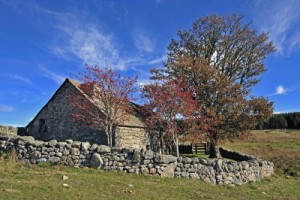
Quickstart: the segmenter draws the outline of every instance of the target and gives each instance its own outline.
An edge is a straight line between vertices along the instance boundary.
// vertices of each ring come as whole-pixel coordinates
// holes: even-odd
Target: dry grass
[[[0,160],[0,199],[70,199],[74,200],[79,199],[182,199],[290,199],[300,199],[300,177],[294,176],[290,177],[284,176],[278,174],[255,183],[249,183],[238,187],[220,186],[211,185],[198,180],[163,178],[155,176],[145,176],[133,174],[117,173],[93,169],[82,169],[60,166],[52,166],[48,164],[38,165],[24,165],[15,160]],[[299,156],[296,152],[300,153],[299,136],[299,132],[291,132],[289,133],[277,131],[263,132],[254,132],[253,138],[242,142],[224,144],[228,148],[239,150],[259,156],[268,159],[278,159],[280,164],[291,164],[293,160],[299,160]],[[66,175],[70,178],[66,180],[61,179],[62,175]],[[70,187],[62,187],[65,182]],[[284,156],[284,159],[278,158],[278,155]],[[283,169],[281,166],[277,169]]]
[[[280,175],[285,175],[300,176],[300,130],[264,130],[262,131],[253,131],[252,137],[249,138],[243,141],[236,141],[233,143],[228,142],[223,145],[224,146],[231,149],[241,151],[248,154],[254,155],[261,158],[265,159],[270,160],[275,163],[275,172]]]
[[[79,169],[61,166],[40,165],[23,165],[19,163],[11,165],[10,161],[0,161],[0,165],[3,170],[0,174],[0,199],[73,199],[71,200],[80,199],[300,199],[300,191],[296,189],[300,183],[300,179],[292,177],[288,179],[279,176],[275,176],[256,183],[251,183],[241,186],[236,187],[222,186],[216,186],[197,180],[184,179],[164,178],[153,176],[147,176],[131,174],[109,172],[101,170],[91,169]],[[61,179],[62,175],[66,175],[70,178],[66,180]],[[63,187],[63,184],[68,184],[70,187]]]

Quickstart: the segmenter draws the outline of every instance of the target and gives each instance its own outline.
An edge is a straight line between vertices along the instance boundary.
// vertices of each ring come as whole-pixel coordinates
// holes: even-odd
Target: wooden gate
[[[192,150],[194,154],[196,154],[200,153],[205,154],[207,153],[206,148],[206,143],[196,143],[198,144],[193,144],[192,146]]]

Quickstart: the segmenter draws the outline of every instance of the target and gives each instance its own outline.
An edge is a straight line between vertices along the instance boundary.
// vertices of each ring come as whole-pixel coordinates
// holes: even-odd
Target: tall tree
[[[137,90],[135,86],[137,81],[137,77],[132,78],[120,75],[110,67],[100,68],[97,66],[90,66],[86,65],[86,71],[78,73],[77,78],[81,83],[79,87],[82,92],[77,92],[71,95],[69,99],[70,104],[74,109],[74,113],[72,113],[73,120],[84,122],[88,125],[91,126],[103,127],[107,135],[109,147],[113,146],[113,135],[117,127],[118,126],[124,124],[132,110],[132,106],[131,101],[135,101],[134,94]],[[85,98],[81,97],[85,94]]]
[[[290,113],[286,113],[274,114],[273,116],[268,122],[264,123],[264,129],[276,129],[280,128],[295,129],[299,129],[300,125],[300,113],[298,112],[294,112]]]
[[[266,70],[263,62],[267,55],[275,51],[276,50],[272,42],[268,42],[268,35],[265,33],[258,34],[256,30],[250,28],[251,23],[245,24],[243,22],[243,16],[232,15],[228,17],[222,16],[210,15],[210,16],[197,19],[193,24],[191,30],[181,30],[178,32],[179,40],[172,39],[168,47],[168,59],[164,69],[169,75],[178,76],[182,75],[175,69],[174,69],[172,64],[177,62],[181,55],[187,55],[193,58],[202,57],[209,62],[210,65],[219,70],[219,73],[226,75],[228,79],[232,80],[239,83],[243,86],[243,90],[250,92],[253,85],[257,84],[259,81],[259,75]]]
[[[197,108],[197,102],[194,100],[193,95],[187,87],[182,79],[177,80],[179,81],[169,80],[162,83],[157,82],[147,85],[143,87],[143,96],[146,101],[145,106],[149,113],[147,120],[147,124],[151,127],[153,123],[158,124],[164,127],[165,136],[171,139],[175,147],[176,151],[176,156],[179,157],[179,135],[182,130],[180,130],[179,119],[186,121],[190,120],[195,121],[199,119],[199,114],[196,112]]]
[[[244,24],[242,16],[233,15],[228,17],[221,17],[214,15],[197,19],[190,30],[182,30],[178,32],[179,40],[172,39],[168,47],[168,59],[163,69],[158,69],[152,70],[152,79],[162,80],[165,79],[175,79],[179,77],[184,76],[190,86],[193,86],[196,98],[202,109],[202,113],[207,119],[210,129],[207,134],[209,136],[212,146],[211,157],[216,157],[217,150],[216,146],[219,140],[227,138],[230,139],[236,138],[246,133],[257,124],[257,120],[264,120],[270,116],[272,112],[272,103],[269,103],[267,99],[260,97],[259,98],[249,97],[252,87],[259,82],[259,75],[266,70],[263,62],[266,56],[276,50],[271,42],[268,42],[268,37],[266,33],[258,34],[255,29],[251,29],[250,24]]]
[[[286,129],[288,125],[286,120],[283,115],[274,115],[270,120],[270,128],[273,129]]]

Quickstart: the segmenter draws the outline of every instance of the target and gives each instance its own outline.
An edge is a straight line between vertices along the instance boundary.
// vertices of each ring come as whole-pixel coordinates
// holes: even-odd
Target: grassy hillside
[[[59,166],[33,166],[1,161],[0,166],[0,199],[265,199],[295,199],[300,198],[299,186],[300,182],[298,178],[292,178],[288,179],[277,176],[265,179],[260,182],[247,184],[239,187],[219,186],[214,186],[200,181],[184,179],[177,179],[154,177],[121,173],[108,172],[100,170],[88,169],[78,169]],[[63,175],[67,175],[70,179],[66,180],[60,179]],[[63,187],[63,184],[68,184],[70,187]]]
[[[0,199],[105,199],[300,199],[300,177],[295,176],[287,177],[281,173],[255,183],[249,183],[245,185],[236,187],[224,186],[216,186],[195,180],[164,178],[121,173],[109,172],[101,170],[89,169],[79,169],[61,166],[37,165],[23,165],[17,162],[5,160],[0,160]],[[254,138],[245,141],[245,143],[225,144],[225,146],[271,159],[275,158],[279,155],[287,159],[288,163],[296,159],[292,156],[284,156],[284,152],[294,152],[296,157],[299,150],[299,132],[293,132],[289,133],[281,132],[268,133],[262,132],[254,132]],[[67,175],[70,179],[66,180],[61,179],[63,175]],[[64,187],[63,184],[68,184],[68,187]],[[291,145],[286,145],[287,141]],[[270,149],[273,151],[266,151]]]
[[[239,141],[232,143],[227,142],[223,146],[231,149],[240,151],[249,154],[254,155],[267,160],[274,162],[275,166],[275,172],[280,175],[300,176],[300,130],[263,130],[261,131],[253,131],[252,137],[248,139],[241,142]]]

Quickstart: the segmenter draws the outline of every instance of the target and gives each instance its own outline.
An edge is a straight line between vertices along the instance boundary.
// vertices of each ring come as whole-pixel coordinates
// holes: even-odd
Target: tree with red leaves
[[[150,111],[146,121],[146,124],[151,127],[154,124],[160,124],[163,128],[167,138],[171,138],[172,143],[176,148],[176,156],[179,157],[179,149],[178,145],[179,141],[179,135],[182,130],[179,129],[183,128],[179,126],[179,121],[187,121],[191,120],[195,121],[199,119],[199,113],[196,113],[197,107],[196,109],[197,103],[193,98],[193,95],[187,87],[182,78],[177,81],[173,80],[169,80],[161,84],[162,83],[157,82],[146,85],[142,88],[143,97],[146,101],[145,108]]]
[[[89,126],[95,126],[104,128],[107,136],[109,146],[113,147],[113,135],[116,129],[119,125],[123,125],[128,118],[132,108],[132,106],[130,102],[135,100],[134,94],[138,90],[135,86],[138,77],[132,78],[120,75],[116,71],[109,67],[101,68],[97,66],[90,66],[86,65],[86,72],[79,72],[76,78],[82,83],[79,87],[80,91],[75,93],[70,96],[69,101],[71,106],[75,112],[71,114],[74,121],[80,121]],[[83,94],[85,98],[81,98]]]
[[[209,16],[196,19],[191,28],[187,30],[180,30],[178,33],[179,38],[171,40],[168,46],[168,58],[163,68],[156,69],[152,70],[152,80],[175,79],[179,77],[184,77],[189,86],[194,88],[193,92],[198,103],[201,107],[201,113],[205,118],[208,130],[206,134],[211,144],[210,153],[210,157],[219,157],[218,145],[221,141],[239,139],[249,135],[250,131],[259,123],[262,123],[272,116],[273,108],[273,103],[266,98],[262,97],[253,97],[250,92],[254,86],[259,83],[262,73],[266,70],[265,63],[265,58],[276,50],[272,42],[268,40],[268,33],[259,33],[252,27],[250,23],[244,22],[243,16],[239,16],[234,14],[230,16],[218,16],[213,14]]]

